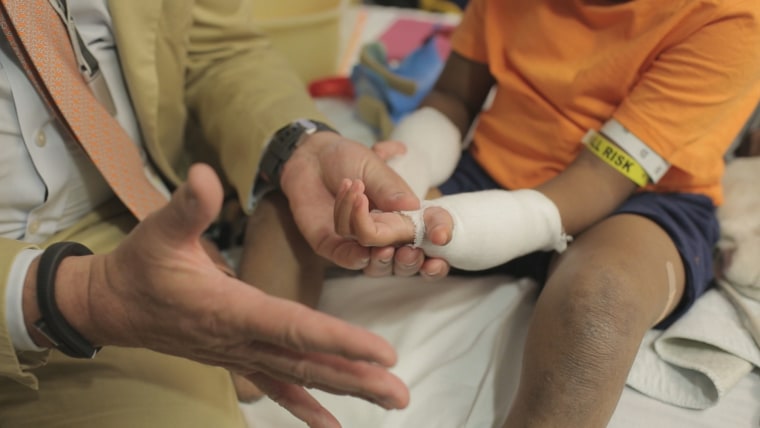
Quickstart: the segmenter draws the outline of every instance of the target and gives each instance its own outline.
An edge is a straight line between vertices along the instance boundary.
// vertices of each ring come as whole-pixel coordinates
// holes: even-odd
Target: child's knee
[[[600,342],[599,347],[606,343],[618,343],[621,338],[638,338],[650,325],[649,315],[654,309],[648,310],[650,305],[659,307],[659,303],[650,301],[641,293],[636,283],[636,274],[625,271],[621,266],[590,266],[586,269],[582,269],[571,277],[550,277],[546,287],[552,287],[551,293],[559,294],[554,298],[556,315],[562,317],[564,325],[575,330],[574,334],[591,342]]]

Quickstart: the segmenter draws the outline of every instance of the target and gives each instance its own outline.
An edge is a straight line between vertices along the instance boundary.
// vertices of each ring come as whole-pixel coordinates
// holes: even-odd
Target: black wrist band
[[[259,169],[259,178],[275,188],[279,188],[282,170],[283,166],[289,159],[302,140],[304,136],[313,134],[322,131],[328,131],[340,134],[336,130],[324,123],[315,120],[305,119],[299,119],[278,130],[270,140],[260,162]]]
[[[81,256],[93,254],[91,250],[84,245],[74,242],[58,242],[45,249],[40,258],[37,275],[37,301],[42,318],[35,323],[35,327],[53,343],[58,350],[67,355],[76,358],[93,358],[100,349],[92,346],[88,341],[67,322],[57,306],[55,296],[55,281],[58,268],[63,259],[69,256]]]

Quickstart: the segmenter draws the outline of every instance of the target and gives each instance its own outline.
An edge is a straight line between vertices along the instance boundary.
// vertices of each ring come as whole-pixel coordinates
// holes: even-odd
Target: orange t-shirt
[[[476,62],[487,63],[498,87],[492,106],[482,113],[473,138],[472,155],[495,180],[508,189],[534,187],[555,176],[576,158],[582,146],[581,139],[589,129],[597,129],[613,117],[673,166],[652,190],[701,193],[720,203],[722,199],[720,182],[724,167],[723,156],[760,99],[760,0],[634,0],[626,2],[575,0],[471,0],[451,43],[457,53]]]

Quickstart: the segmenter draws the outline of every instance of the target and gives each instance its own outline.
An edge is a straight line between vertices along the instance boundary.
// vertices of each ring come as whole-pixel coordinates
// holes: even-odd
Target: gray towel
[[[760,351],[749,330],[745,328],[738,312],[722,292],[714,288],[700,298],[692,309],[668,329],[661,332],[653,330],[649,332],[642,344],[628,378],[629,386],[647,395],[670,404],[693,409],[704,409],[715,405],[724,394],[755,367],[760,367]],[[744,297],[740,297],[744,306],[760,320],[760,303]]]

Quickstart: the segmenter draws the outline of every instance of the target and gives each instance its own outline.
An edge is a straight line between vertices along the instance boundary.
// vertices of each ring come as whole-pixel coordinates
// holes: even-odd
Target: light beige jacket
[[[242,206],[246,207],[263,144],[275,131],[295,118],[304,117],[322,119],[305,92],[303,84],[278,54],[271,50],[268,40],[253,27],[250,0],[108,0],[124,75],[148,152],[158,168],[174,185],[182,180],[194,153],[204,153],[203,159],[220,166],[223,178],[241,197]],[[44,357],[19,359],[11,344],[5,322],[5,288],[10,267],[17,253],[23,249],[35,247],[22,242],[0,238],[0,374],[32,387],[37,387],[36,378],[26,370],[44,361]]]

